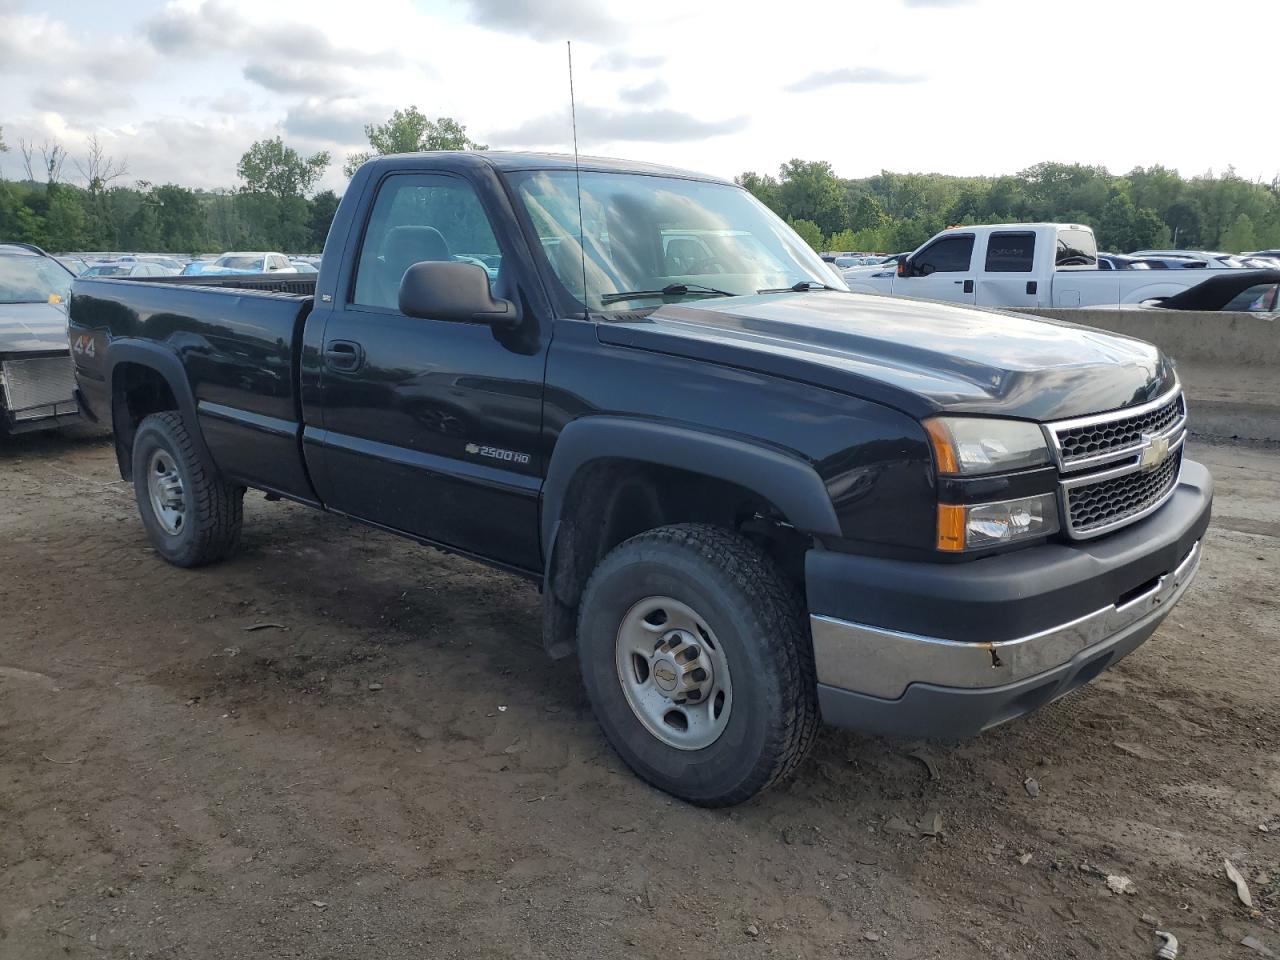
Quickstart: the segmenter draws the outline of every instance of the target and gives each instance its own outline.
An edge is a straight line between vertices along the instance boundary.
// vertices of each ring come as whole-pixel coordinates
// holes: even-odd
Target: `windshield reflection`
[[[727,184],[633,174],[581,172],[581,226],[576,177],[574,171],[539,171],[514,176],[518,195],[529,215],[552,271],[569,295],[594,311],[630,311],[669,302],[729,294],[744,295],[807,281],[842,290],[847,289],[793,230],[746,191]],[[678,292],[662,291],[683,285],[688,288]]]

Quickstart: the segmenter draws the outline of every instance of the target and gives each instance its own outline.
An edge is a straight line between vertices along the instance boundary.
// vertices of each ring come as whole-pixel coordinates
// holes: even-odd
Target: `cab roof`
[[[34,245],[17,242],[0,242],[0,254],[4,255],[38,257],[47,257],[48,255],[42,250]]]
[[[501,172],[544,170],[551,171],[574,171],[576,158],[571,154],[512,151],[436,151],[430,152],[389,155],[368,161],[378,166],[394,166],[407,160],[432,158],[459,166],[484,165]],[[664,176],[718,183],[731,184],[728,180],[697,172],[659,164],[593,156],[579,156],[576,167],[585,172],[628,173],[653,176]]]

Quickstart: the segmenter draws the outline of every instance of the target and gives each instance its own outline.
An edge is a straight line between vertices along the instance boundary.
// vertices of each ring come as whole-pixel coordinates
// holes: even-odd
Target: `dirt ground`
[[[1268,956],[1239,943],[1247,936],[1280,955],[1280,448],[1193,444],[1219,481],[1216,514],[1199,580],[1152,641],[1092,685],[1034,716],[962,745],[893,742],[827,730],[796,783],[729,812],[692,809],[641,784],[616,759],[591,719],[573,661],[550,663],[538,649],[538,594],[516,579],[293,505],[248,498],[244,550],[233,562],[194,573],[166,567],[149,548],[106,440],[82,435],[25,438],[0,445],[0,959],[61,957],[218,958],[848,957],[971,958],[1153,957],[1159,944],[1150,917],[1179,938],[1182,958]],[[1234,862],[1251,888],[1254,910],[1242,906],[1222,861]],[[1111,893],[1107,874],[1130,877],[1135,893]]]

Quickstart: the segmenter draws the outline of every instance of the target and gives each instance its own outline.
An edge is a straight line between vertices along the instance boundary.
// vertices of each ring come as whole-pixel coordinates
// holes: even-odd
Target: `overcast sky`
[[[664,162],[730,177],[747,169],[772,173],[788,158],[827,159],[842,176],[866,176],[883,169],[971,174],[1011,173],[1043,159],[1101,164],[1116,172],[1159,163],[1192,174],[1234,166],[1242,176],[1269,180],[1280,172],[1275,43],[1280,34],[1280,0],[1049,3],[1042,0],[865,0],[845,3],[587,0],[0,0],[0,123],[12,152],[0,156],[0,173],[22,176],[17,141],[58,140],[76,154],[93,132],[136,178],[206,187],[235,186],[235,162],[253,140],[278,134],[297,149],[335,154],[325,185],[342,189],[341,160],[364,144],[362,125],[415,103],[427,116],[452,116],[494,148],[570,149],[565,40],[573,40],[580,144],[584,152]]]

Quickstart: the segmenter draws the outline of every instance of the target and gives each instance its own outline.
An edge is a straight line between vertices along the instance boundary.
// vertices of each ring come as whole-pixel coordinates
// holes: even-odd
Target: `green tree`
[[[465,126],[448,117],[441,117],[434,121],[428,119],[413,105],[406,110],[396,110],[385,124],[367,124],[363,129],[372,149],[350,155],[344,165],[344,173],[349,179],[363,163],[375,156],[419,152],[449,150],[488,150],[488,145],[476,143],[467,136]]]
[[[853,251],[858,251],[859,232],[847,229],[831,235],[826,242],[825,249],[832,252]]]
[[[61,184],[51,183],[48,190],[49,201],[45,218],[45,229],[44,244],[56,251],[72,251],[82,249],[86,246],[87,234],[87,221],[81,193],[78,189]]]
[[[203,206],[193,190],[173,184],[153,187],[143,202],[154,205],[160,249],[169,252],[190,254],[211,251],[213,247],[209,240]]]
[[[810,220],[802,219],[791,219],[787,222],[805,242],[816,251],[822,250],[824,234],[818,224]]]
[[[300,252],[310,246],[310,210],[305,195],[309,193],[330,163],[328,151],[304,157],[277,138],[255,142],[241,158],[237,171],[245,185],[236,198],[238,213],[254,246]]]
[[[288,197],[301,197],[308,193],[330,164],[331,156],[326,150],[305,158],[292,148],[285,145],[279,136],[272,139],[257,141],[242,156],[236,170],[249,192],[266,194],[277,199]]]
[[[1177,200],[1167,208],[1164,215],[1164,221],[1171,232],[1171,243],[1178,248],[1194,248],[1202,244],[1203,217],[1199,207],[1193,200]]]
[[[865,193],[858,200],[852,216],[851,223],[854,230],[874,230],[885,226],[889,221],[888,217],[880,203],[875,197]]]
[[[823,237],[848,227],[848,216],[845,204],[845,192],[830,164],[824,161],[806,161],[794,159],[781,166],[779,184],[779,204],[787,218],[808,220],[816,224]]]
[[[753,171],[749,171],[734,177],[734,182],[744,188],[776,213],[782,214],[778,180],[769,175],[761,175]]]
[[[309,222],[309,252],[317,252],[323,250],[333,218],[336,213],[340,199],[333,191],[326,190],[316,194],[310,201]]]
[[[1220,246],[1225,251],[1235,253],[1255,250],[1258,246],[1257,238],[1253,222],[1248,214],[1241,213],[1227,230],[1222,233],[1220,240]]]

